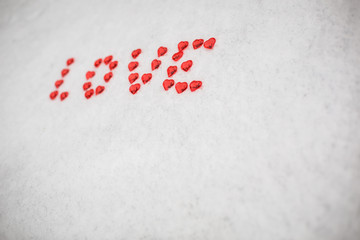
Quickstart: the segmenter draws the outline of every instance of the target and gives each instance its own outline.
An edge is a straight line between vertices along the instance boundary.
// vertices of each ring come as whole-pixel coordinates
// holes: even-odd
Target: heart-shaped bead
[[[190,88],[191,92],[193,92],[200,88],[202,86],[202,82],[200,81],[192,81],[190,84]]]
[[[189,61],[186,61],[181,64],[181,68],[186,72],[191,68],[193,64],[192,60],[187,60]]]
[[[94,66],[97,67],[99,67],[102,62],[102,59],[100,58],[94,62]]]
[[[148,74],[143,74],[141,78],[142,82],[145,84],[151,80],[152,76],[152,74],[150,73],[146,73]]]
[[[133,51],[132,54],[131,54],[134,59],[136,59],[141,53],[142,52],[141,49],[137,49]]]
[[[176,82],[175,88],[177,92],[178,94],[179,92],[179,94],[183,92],[187,89],[188,85],[187,82],[178,82],[177,84]]]
[[[97,86],[96,91],[96,95],[101,94],[105,89],[105,87],[103,86]]]
[[[106,65],[112,61],[113,57],[114,56],[111,55],[107,56],[104,60],[104,62]]]
[[[204,42],[204,40],[202,39],[197,39],[195,40],[194,40],[192,44],[194,49],[197,49],[201,47]]]
[[[92,83],[91,82],[87,82],[83,84],[83,90],[85,91],[91,87]]]
[[[163,81],[163,86],[165,90],[166,91],[171,88],[174,84],[175,83],[173,79],[167,79]]]
[[[74,58],[69,58],[67,61],[67,66],[69,66],[74,62]]]
[[[187,48],[189,43],[187,42],[189,41],[182,41],[180,42],[179,42],[178,46],[179,52],[180,52]]]
[[[104,80],[105,82],[109,82],[112,77],[113,77],[113,73],[111,72],[107,73],[104,75]]]
[[[62,77],[64,77],[69,73],[69,69],[63,69],[61,72]]]
[[[62,101],[68,97],[69,93],[67,92],[62,92],[60,95],[60,100]]]
[[[214,47],[216,40],[215,38],[212,38],[208,39],[208,40],[204,42],[204,47],[208,49],[212,49]]]
[[[92,98],[90,97],[94,94],[94,90],[92,89],[90,89],[85,92],[85,96],[87,99]]]
[[[50,99],[54,100],[58,94],[58,91],[55,91],[51,92],[49,96],[50,98]]]
[[[167,48],[162,46],[160,47],[159,48],[157,52],[158,53],[158,57],[160,57],[164,55],[165,53],[166,55],[167,49]]]
[[[93,77],[95,76],[95,72],[93,71],[88,71],[86,74],[86,79],[88,80]]]
[[[137,80],[139,76],[139,74],[137,73],[131,73],[128,77],[128,79],[130,83],[131,84]]]
[[[110,71],[116,68],[118,64],[118,61],[114,61],[110,63],[109,66]]]
[[[161,61],[156,59],[154,59],[151,64],[152,71],[153,70],[154,70],[158,68],[159,68],[160,64],[161,66]]]
[[[58,88],[63,84],[64,80],[57,80],[55,83],[55,87]]]
[[[177,60],[181,59],[182,55],[183,57],[183,52],[182,51],[175,53],[172,57],[172,59],[175,61],[179,61]]]
[[[140,84],[138,83],[136,84],[134,84],[129,87],[129,91],[133,94],[136,94],[137,92],[140,88]]]
[[[128,65],[129,72],[130,71],[132,71],[138,67],[139,63],[135,61],[134,62],[130,62]]]
[[[170,77],[176,73],[177,71],[177,66],[172,66],[168,67],[167,71],[168,77]]]

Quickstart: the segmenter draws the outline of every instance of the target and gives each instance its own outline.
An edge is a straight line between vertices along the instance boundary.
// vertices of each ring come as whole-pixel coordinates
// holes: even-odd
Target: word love
[[[114,71],[118,66],[118,61],[114,59],[112,55],[95,60],[92,70],[87,71],[85,74],[84,82],[82,86],[85,98],[88,99],[101,94],[105,91],[105,84],[114,78]],[[192,60],[186,59],[185,61],[181,60],[186,52],[189,48],[189,41],[182,41],[178,43],[178,51],[172,54],[171,59],[176,63],[167,66],[167,75],[168,79],[164,79],[162,83],[164,90],[168,91],[174,87],[175,90],[179,95],[189,88],[192,93],[202,87],[202,81],[198,80],[191,81],[189,84],[186,82],[175,81],[174,76],[178,71],[178,68],[185,72],[190,72],[194,64]],[[147,72],[140,74],[137,70],[140,64],[137,58],[142,54],[142,50],[140,48],[132,51],[131,55],[132,59],[128,64],[129,75],[128,76],[128,80],[130,84],[129,92],[134,95],[139,92],[142,86],[147,85],[151,82],[154,72],[161,66],[162,62],[160,59],[167,55],[168,51],[167,47],[160,46],[157,51],[157,56],[149,65],[151,68],[151,72]],[[51,92],[49,96],[51,100],[55,100],[59,96],[61,101],[65,100],[69,95],[68,91],[60,91],[61,87],[64,83],[72,65],[74,64],[75,60],[74,58],[69,58],[61,72],[61,78],[54,83],[55,90]],[[197,39],[192,42],[192,46],[194,50],[200,49],[202,47],[208,50],[212,50],[216,42],[216,38],[211,38],[205,41],[202,39]],[[104,66],[108,70],[103,77],[104,83],[96,86],[92,82],[96,75],[96,70],[102,66]]]

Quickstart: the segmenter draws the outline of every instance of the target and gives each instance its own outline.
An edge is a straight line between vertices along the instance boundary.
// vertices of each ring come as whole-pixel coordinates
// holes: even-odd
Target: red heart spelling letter
[[[55,87],[58,88],[62,85],[64,81],[62,80],[57,80],[55,83]]]
[[[151,64],[152,71],[153,70],[154,70],[158,68],[159,68],[160,64],[161,66],[161,61],[156,59],[154,59]]]
[[[128,65],[129,72],[130,71],[134,71],[132,70],[136,69],[139,64],[139,63],[135,61],[136,62],[130,62]]]
[[[202,86],[202,82],[200,81],[192,81],[190,84],[190,88],[191,92],[193,92],[200,88]]]
[[[69,58],[67,61],[67,66],[69,66],[74,62],[74,58]]]
[[[62,77],[66,76],[69,72],[69,69],[63,69],[61,72]]]
[[[95,72],[93,71],[88,71],[86,74],[86,78],[87,80],[95,76]]]
[[[175,53],[172,57],[172,58],[174,61],[178,61],[183,55],[183,52],[181,51],[177,53]]]
[[[163,86],[165,90],[166,91],[171,88],[174,84],[174,80],[172,79],[167,79],[163,81]]]
[[[191,68],[193,63],[192,60],[187,60],[189,61],[186,61],[181,64],[181,68],[186,72]]]
[[[103,86],[98,86],[96,89],[96,95],[100,94],[104,91],[105,87]]]
[[[135,60],[137,58],[140,53],[141,55],[142,50],[141,52],[141,49],[137,49],[133,51],[132,54],[132,56]]]
[[[187,82],[178,82],[177,84],[176,82],[175,88],[176,90],[179,94],[183,92],[187,89],[188,85]]]
[[[58,91],[54,91],[50,93],[50,99],[54,100],[58,94]]]
[[[114,56],[111,55],[107,56],[104,60],[104,62],[106,65],[112,61],[113,57]]]
[[[176,73],[177,71],[177,66],[170,66],[170,68],[169,66],[167,70],[168,76],[169,77],[170,77]]]
[[[158,52],[157,50],[158,54],[158,57],[160,57],[164,55],[165,53],[166,55],[167,49],[166,47],[161,47],[163,46],[159,47]]]
[[[91,82],[87,82],[83,84],[83,87],[84,91],[85,91],[91,87],[92,83]]]
[[[67,92],[62,92],[60,96],[60,100],[62,101],[66,98],[68,97],[69,93]]]
[[[118,61],[114,61],[110,63],[109,67],[110,71],[116,68],[118,64]]]
[[[205,40],[204,47],[208,49],[212,49],[214,47],[216,40],[215,38],[212,38],[208,39],[206,42]]]
[[[195,40],[194,40],[192,44],[194,49],[196,49],[202,46],[202,45],[204,41],[203,39],[197,39]]]
[[[131,84],[137,80],[139,76],[139,74],[137,73],[131,73],[128,77],[128,79],[130,83]]]
[[[141,78],[142,82],[145,84],[151,80],[152,76],[152,74],[150,73],[146,74],[143,74]]]
[[[140,85],[138,82],[137,84],[131,85],[129,89],[129,90],[132,94],[136,94],[136,92],[140,89]]]
[[[108,81],[112,78],[113,74],[114,73],[110,72],[104,75],[104,81],[106,82],[110,82]]]
[[[94,65],[95,67],[99,67],[102,62],[102,60],[100,57],[99,59],[95,61]]]
[[[88,100],[94,93],[94,90],[92,89],[88,90],[85,92],[85,96]]]
[[[180,52],[187,48],[188,46],[188,41],[181,41],[180,43],[179,41],[178,48]]]

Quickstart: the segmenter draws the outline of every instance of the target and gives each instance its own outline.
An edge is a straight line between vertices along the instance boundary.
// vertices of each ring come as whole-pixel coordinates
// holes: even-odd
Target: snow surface
[[[267,239],[331,240],[340,239],[359,239],[360,233],[360,70],[360,2],[356,0],[232,1],[148,1],[87,1],[1,0],[0,7],[0,240],[27,239],[53,240],[78,239]],[[202,80],[203,88],[193,93],[187,91],[179,95],[173,90],[165,93],[161,84],[166,77],[166,67],[174,63],[170,58],[180,40],[217,38],[214,50],[188,50],[182,60],[193,59],[194,65],[189,73],[179,72],[174,77],[176,81]],[[120,62],[104,93],[89,100],[84,99],[82,87],[86,71],[91,70],[94,60],[112,54]],[[134,96],[128,92],[127,67],[132,49],[141,48],[143,53],[139,58],[141,72],[150,71],[150,61],[155,58],[158,46],[167,46],[169,50],[153,79]],[[71,95],[64,101],[50,101],[49,96],[69,56],[76,59],[61,89],[68,90]],[[105,67],[98,71],[94,82],[100,83]]]

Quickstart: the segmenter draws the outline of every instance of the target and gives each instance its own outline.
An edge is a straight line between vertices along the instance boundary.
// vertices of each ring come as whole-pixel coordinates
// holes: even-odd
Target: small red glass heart
[[[160,57],[164,55],[165,53],[166,55],[167,49],[167,48],[162,46],[160,47],[159,48],[157,52],[158,52],[158,57]]]
[[[178,94],[179,92],[179,94],[183,92],[187,89],[188,85],[187,82],[178,82],[177,84],[176,82],[175,88],[177,92]]]
[[[165,90],[166,91],[171,88],[174,84],[175,83],[173,79],[167,79],[163,81],[163,86]]]
[[[128,65],[129,72],[130,71],[132,71],[138,67],[139,63],[135,61],[136,62],[130,62]]]
[[[151,80],[152,76],[152,74],[150,73],[146,74],[143,74],[141,78],[142,82],[145,84]]]
[[[161,61],[156,59],[154,59],[151,64],[152,71],[153,70],[154,70],[158,68],[159,68],[160,64],[161,66]]]
[[[167,71],[168,77],[170,77],[176,73],[177,71],[177,66],[172,66],[168,67]]]
[[[137,73],[131,73],[128,77],[128,79],[130,83],[131,84],[137,80],[139,76],[139,74]]]
[[[134,84],[129,87],[129,91],[133,94],[136,94],[137,92],[140,88],[140,84],[138,83],[136,84]]]

